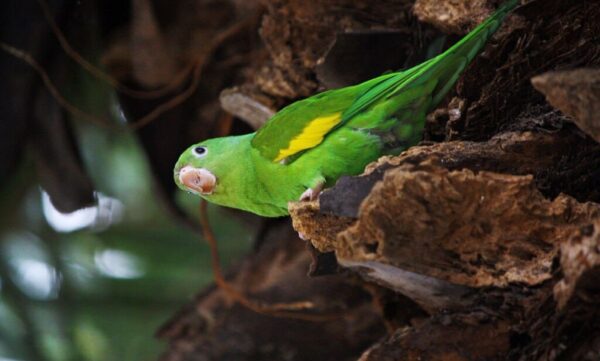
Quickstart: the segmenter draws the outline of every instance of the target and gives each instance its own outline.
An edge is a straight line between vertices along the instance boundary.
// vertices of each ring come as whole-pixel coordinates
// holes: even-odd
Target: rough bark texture
[[[561,111],[572,118],[572,119],[578,127],[596,140],[600,142],[600,94],[600,69],[578,69],[578,70],[558,72],[551,72],[536,77],[532,79],[533,85],[546,96],[548,102]]]
[[[495,173],[481,172],[474,174],[471,170],[451,171],[427,167],[415,168],[408,166],[387,171],[382,181],[377,183],[369,195],[362,203],[358,222],[339,234],[335,250],[341,264],[344,260],[381,262],[462,285],[474,287],[490,286],[503,287],[510,283],[535,285],[551,278],[551,263],[557,252],[560,241],[573,232],[573,228],[589,221],[600,214],[600,209],[588,204],[582,206],[569,197],[559,196],[552,202],[545,199],[535,188],[530,176],[517,177]]]
[[[597,297],[600,290],[598,279],[600,275],[600,224],[597,220],[580,227],[577,231],[572,233],[568,241],[561,245],[561,255],[560,262],[562,267],[563,279],[554,287],[554,294],[560,308],[565,308],[567,304],[577,290],[578,294],[577,297],[590,301]]]
[[[434,0],[415,0],[414,10],[420,21],[430,23],[448,33],[462,34],[466,33],[466,29],[474,27],[486,18],[493,9],[490,6],[490,1],[484,0],[446,1],[442,2]]]

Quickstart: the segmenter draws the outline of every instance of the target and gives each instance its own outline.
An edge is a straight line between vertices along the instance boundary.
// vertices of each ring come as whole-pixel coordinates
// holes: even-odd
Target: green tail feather
[[[425,62],[405,71],[383,75],[359,86],[368,86],[342,115],[342,124],[361,124],[365,118],[378,118],[381,126],[374,124],[371,129],[382,131],[392,130],[400,144],[411,145],[417,142],[421,136],[426,114],[435,108],[444,98],[453,86],[467,66],[480,52],[488,40],[498,28],[504,18],[517,4],[519,0],[510,0],[505,3],[492,15],[479,25],[462,39],[443,53]],[[393,117],[397,119],[395,126],[390,129],[388,119]]]
[[[431,60],[432,62],[430,70],[435,74],[439,72],[439,79],[438,84],[432,94],[432,101],[428,112],[437,106],[444,98],[467,66],[479,53],[501,24],[504,18],[517,4],[519,0],[512,0],[505,3],[492,15],[457,43],[443,53]]]

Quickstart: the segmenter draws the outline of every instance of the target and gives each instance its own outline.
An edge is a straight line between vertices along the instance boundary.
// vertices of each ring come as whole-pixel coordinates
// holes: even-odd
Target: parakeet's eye
[[[193,152],[196,157],[203,157],[207,154],[207,150],[206,147],[200,146],[193,148]]]

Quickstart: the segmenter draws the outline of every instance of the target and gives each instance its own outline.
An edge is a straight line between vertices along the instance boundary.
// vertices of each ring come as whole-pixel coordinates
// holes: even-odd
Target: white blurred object
[[[80,209],[70,213],[62,213],[56,209],[52,203],[48,194],[42,189],[42,204],[44,215],[49,225],[56,231],[66,233],[85,228],[89,228],[98,231],[104,230],[111,225],[119,222],[123,216],[124,206],[122,202],[117,199],[105,196],[100,193],[96,193],[97,202],[96,206]]]
[[[54,267],[44,262],[33,259],[20,258],[12,260],[8,260],[12,270],[12,278],[21,291],[29,297],[33,299],[45,300],[56,299],[60,290],[61,277]]]
[[[133,279],[142,277],[145,273],[140,260],[137,256],[125,251],[113,249],[104,249],[96,252],[94,256],[95,265],[100,273],[108,277],[122,279]]]
[[[6,235],[1,243],[2,247],[0,253],[9,267],[9,276],[14,283],[24,294],[33,299],[44,300],[48,300],[57,299],[62,281],[62,276],[49,261],[48,255],[48,251],[45,245],[38,237],[31,233],[27,232],[14,232]]]

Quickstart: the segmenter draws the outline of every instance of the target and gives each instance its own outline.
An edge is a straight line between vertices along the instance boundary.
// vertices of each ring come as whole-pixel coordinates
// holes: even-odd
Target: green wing
[[[456,44],[443,53],[423,63],[405,71],[383,75],[358,85],[340,89],[328,91],[294,103],[284,108],[271,118],[256,134],[252,140],[252,145],[266,158],[273,161],[280,161],[303,151],[318,146],[327,135],[350,120],[380,104],[387,103],[391,104],[383,115],[375,117],[372,122],[385,121],[388,116],[404,111],[416,114],[415,118],[421,118],[441,101],[473,58],[480,52],[486,42],[498,27],[506,14],[517,4],[518,0],[509,0],[491,16]],[[413,131],[422,131],[413,127]]]
[[[279,161],[299,152],[313,147],[319,144],[326,135],[340,123],[342,112],[349,107],[356,96],[356,89],[349,87],[336,90],[327,91],[289,105],[278,112],[261,128],[257,132],[251,143],[253,147],[259,150],[262,156],[273,161]]]

